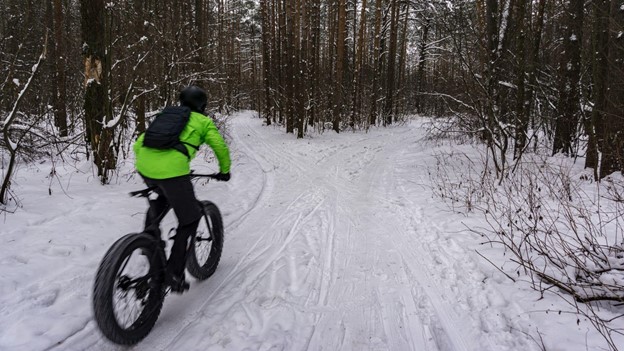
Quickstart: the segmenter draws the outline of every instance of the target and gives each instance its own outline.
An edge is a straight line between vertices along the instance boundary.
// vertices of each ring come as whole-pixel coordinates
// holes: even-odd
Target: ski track
[[[204,283],[193,282],[190,291],[182,296],[168,296],[159,320],[152,332],[135,350],[403,350],[454,351],[535,349],[526,336],[509,330],[520,329],[517,319],[521,309],[484,282],[484,276],[479,271],[475,256],[444,231],[446,223],[429,221],[415,188],[405,185],[427,173],[415,163],[423,149],[413,128],[391,128],[346,136],[335,141],[293,140],[280,130],[260,126],[262,121],[244,114],[232,119],[233,147],[253,164],[254,176],[261,178],[260,188],[248,193],[250,206],[232,218],[227,216],[224,255],[216,274]],[[0,317],[5,318],[16,312],[1,306],[32,304],[51,304],[74,282],[92,283],[91,277],[79,276],[61,280],[71,267],[54,276],[62,281],[54,289],[43,289],[36,282],[12,295],[0,297]],[[122,350],[101,337],[93,320],[83,318],[71,335],[44,348],[51,350]],[[43,219],[28,224],[43,227],[54,219]],[[87,272],[95,271],[98,261],[86,262]],[[307,143],[306,147],[288,147],[296,143]],[[19,263],[19,255],[2,261],[11,259]],[[39,291],[49,291],[42,297]]]

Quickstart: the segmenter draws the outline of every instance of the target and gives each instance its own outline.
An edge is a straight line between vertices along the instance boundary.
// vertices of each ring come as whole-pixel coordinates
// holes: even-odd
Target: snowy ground
[[[541,298],[526,286],[513,283],[478,255],[476,250],[502,264],[500,249],[480,245],[482,238],[465,229],[476,220],[450,213],[428,189],[427,166],[433,164],[432,147],[421,140],[424,133],[418,121],[399,127],[374,129],[367,133],[326,133],[299,141],[244,112],[231,119],[233,165],[232,182],[200,184],[195,188],[199,198],[212,200],[221,207],[225,220],[226,238],[222,260],[215,275],[203,283],[192,282],[190,292],[181,296],[168,296],[162,313],[152,333],[134,350],[540,350],[536,339],[543,338],[548,350],[596,350],[601,341],[588,323],[564,312],[569,308],[552,297]],[[114,185],[100,187],[88,162],[75,167],[57,165],[57,175],[50,178],[51,162],[21,167],[13,184],[23,207],[0,218],[0,350],[121,350],[101,337],[92,317],[91,292],[95,270],[108,247],[121,235],[141,228],[145,202],[127,197],[126,193],[143,187],[127,162]],[[217,168],[199,157],[194,168],[202,172]],[[172,215],[165,220],[164,231],[176,225]]]

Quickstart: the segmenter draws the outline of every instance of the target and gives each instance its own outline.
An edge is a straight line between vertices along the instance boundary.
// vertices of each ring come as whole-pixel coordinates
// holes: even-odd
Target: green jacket
[[[186,175],[190,173],[190,161],[195,157],[197,150],[191,146],[185,145],[188,150],[190,159],[182,153],[174,149],[156,149],[143,146],[144,134],[141,134],[133,146],[136,157],[136,161],[135,166],[137,171],[144,176],[153,179],[166,179]],[[196,112],[191,112],[190,118],[188,123],[180,135],[180,141],[198,146],[205,143],[211,147],[218,160],[221,173],[229,173],[231,164],[229,149],[212,120],[208,117]]]

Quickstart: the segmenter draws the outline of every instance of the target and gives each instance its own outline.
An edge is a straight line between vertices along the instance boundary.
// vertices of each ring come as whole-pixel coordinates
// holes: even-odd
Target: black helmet
[[[193,111],[203,113],[207,105],[207,97],[206,92],[202,89],[196,86],[188,86],[180,92],[179,99],[182,106],[188,107]]]

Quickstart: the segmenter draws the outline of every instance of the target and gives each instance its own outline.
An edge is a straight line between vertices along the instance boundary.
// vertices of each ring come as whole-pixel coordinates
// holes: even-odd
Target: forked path
[[[517,307],[484,281],[475,257],[443,229],[445,223],[429,219],[427,206],[431,201],[426,189],[418,186],[427,180],[423,159],[427,154],[424,144],[418,142],[423,133],[417,125],[372,130],[368,133],[346,133],[336,136],[331,132],[312,138],[297,140],[277,129],[262,126],[262,121],[246,113],[231,119],[233,147],[260,185],[249,191],[250,209],[226,218],[226,236],[224,256],[217,273],[206,282],[193,284],[188,294],[167,299],[161,316],[152,333],[134,349],[159,350],[455,350],[530,350],[534,346],[514,326],[506,316]],[[56,348],[113,350],[117,348],[101,338],[90,321],[87,327]]]

